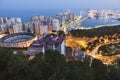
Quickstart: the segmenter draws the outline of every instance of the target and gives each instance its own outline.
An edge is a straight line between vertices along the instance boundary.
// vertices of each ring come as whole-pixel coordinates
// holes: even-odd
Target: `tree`
[[[120,75],[119,77],[120,71],[120,59],[118,59],[112,63],[112,65],[107,66],[107,69],[109,80],[120,80]]]
[[[94,80],[107,80],[107,70],[105,66],[102,62],[102,61],[95,59],[94,58],[91,65],[93,76],[94,76]]]
[[[68,70],[67,75],[67,80],[93,80],[93,78],[91,70],[89,64],[89,60],[85,60],[81,61],[69,61],[67,64],[67,72]]]
[[[0,79],[3,80],[8,80],[6,79],[7,73],[7,66],[9,62],[12,55],[12,51],[8,50],[9,49],[1,48],[0,46]]]
[[[28,61],[28,57],[22,54],[13,54],[11,57],[11,58],[7,66],[8,78],[8,79],[17,80],[26,80],[27,78],[27,76],[29,72],[28,68],[29,70]]]
[[[56,51],[48,50],[45,54],[41,53],[35,55],[35,57],[31,60],[27,59],[30,57],[28,55],[18,54],[13,54],[13,50],[8,49],[4,48],[0,48],[0,80],[120,80],[120,75],[119,77],[120,69],[120,60],[115,61],[112,65],[104,65],[100,60],[94,59],[93,59],[91,63],[91,59],[85,59],[87,58],[77,61],[74,60],[66,62],[65,56]]]
[[[48,50],[45,55],[46,57],[46,64],[47,62],[46,67],[44,73],[46,71],[47,72],[45,76],[45,78],[47,74],[49,76],[47,76],[49,80],[65,80],[66,70],[66,66],[65,68],[66,64],[66,61],[64,55],[63,55],[56,51]]]
[[[34,58],[30,61],[29,60],[30,72],[28,74],[30,75],[28,75],[30,78],[30,80],[45,80],[45,76],[42,74],[44,74],[43,70],[45,70],[45,65],[46,63],[44,59],[44,54],[43,53],[40,53],[36,54]]]
[[[65,57],[58,52],[56,51],[49,50],[45,52],[47,53],[46,54],[42,54],[42,53],[35,55],[35,58],[34,59],[30,61],[31,72],[33,77],[32,78],[32,79],[39,80],[65,80],[65,71],[66,73],[65,69],[66,71],[65,64],[66,66]]]
[[[56,32],[58,33],[57,34],[60,36],[65,36],[65,35],[64,31],[60,30]]]

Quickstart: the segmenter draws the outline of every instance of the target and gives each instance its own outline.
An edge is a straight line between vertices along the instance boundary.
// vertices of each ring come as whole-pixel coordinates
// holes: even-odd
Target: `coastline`
[[[108,24],[104,25],[99,25],[94,28],[105,27],[109,27],[116,26],[120,25],[120,24]]]
[[[107,24],[105,25],[99,25],[94,27],[90,27],[80,26],[80,29],[90,29],[103,27],[111,27],[120,25],[120,24]]]

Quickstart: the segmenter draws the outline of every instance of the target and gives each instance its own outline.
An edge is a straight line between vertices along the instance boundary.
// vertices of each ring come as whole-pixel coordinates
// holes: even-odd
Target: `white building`
[[[28,23],[25,23],[23,27],[25,29],[22,29],[26,32],[28,32],[28,29],[30,29],[30,32],[33,33],[34,33],[33,27],[33,23],[29,22],[26,22]]]
[[[4,16],[3,21],[4,24],[7,23],[8,19],[9,18],[5,17]]]
[[[9,18],[7,22],[9,25],[14,24],[16,23],[16,19],[14,18]]]
[[[32,53],[41,52],[46,53],[44,52],[50,49],[51,50],[55,50],[64,55],[65,55],[65,37],[63,36],[59,36],[55,34],[50,34],[52,35],[48,35],[44,38],[40,38],[42,39],[36,41],[32,44],[31,45],[28,49],[29,52]]]
[[[17,23],[12,26],[13,28],[14,33],[24,32],[23,31],[22,27],[23,29],[22,24],[22,23]]]
[[[48,33],[48,26],[42,23],[36,23],[38,22],[34,23],[33,24],[33,29],[35,34],[37,34],[41,35],[45,33]]]
[[[32,18],[32,22],[40,21],[39,22],[45,21],[45,17],[43,16],[35,16],[33,17]]]
[[[0,18],[0,24],[3,24],[4,23],[3,18]]]
[[[7,32],[7,28],[5,24],[1,24],[3,25],[0,25],[0,33],[4,33]]]
[[[11,17],[13,18],[9,18],[7,21],[7,22],[9,25],[17,23],[22,23],[22,22],[21,18],[17,17]]]
[[[53,19],[52,25],[53,23],[53,29],[57,31],[61,30],[60,29],[60,23],[58,19]]]
[[[22,22],[21,18],[16,18],[16,23],[22,23]]]
[[[45,34],[43,33],[48,33],[48,26],[46,25],[42,25],[44,26],[40,26],[40,35]]]

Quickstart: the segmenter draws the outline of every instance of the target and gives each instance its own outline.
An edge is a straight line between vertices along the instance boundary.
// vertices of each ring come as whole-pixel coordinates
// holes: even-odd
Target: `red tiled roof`
[[[64,36],[52,35],[47,35],[45,39],[43,39],[43,38],[32,43],[28,49],[31,50],[39,50],[43,48],[44,47],[44,43],[48,44],[47,45],[60,44],[62,43],[65,38]]]
[[[30,45],[29,49],[37,49],[38,48],[39,49],[44,47],[44,40],[42,39],[40,40],[38,40],[34,42]]]
[[[57,44],[61,44],[65,38],[64,36],[52,35],[48,36],[46,38],[46,43],[49,45]]]

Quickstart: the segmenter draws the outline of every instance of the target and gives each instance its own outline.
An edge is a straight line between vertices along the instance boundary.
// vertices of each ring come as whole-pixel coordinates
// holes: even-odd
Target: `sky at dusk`
[[[87,8],[92,9],[120,9],[120,0],[0,0],[0,10],[36,10],[51,9],[80,9],[78,8],[83,9],[89,9]]]

